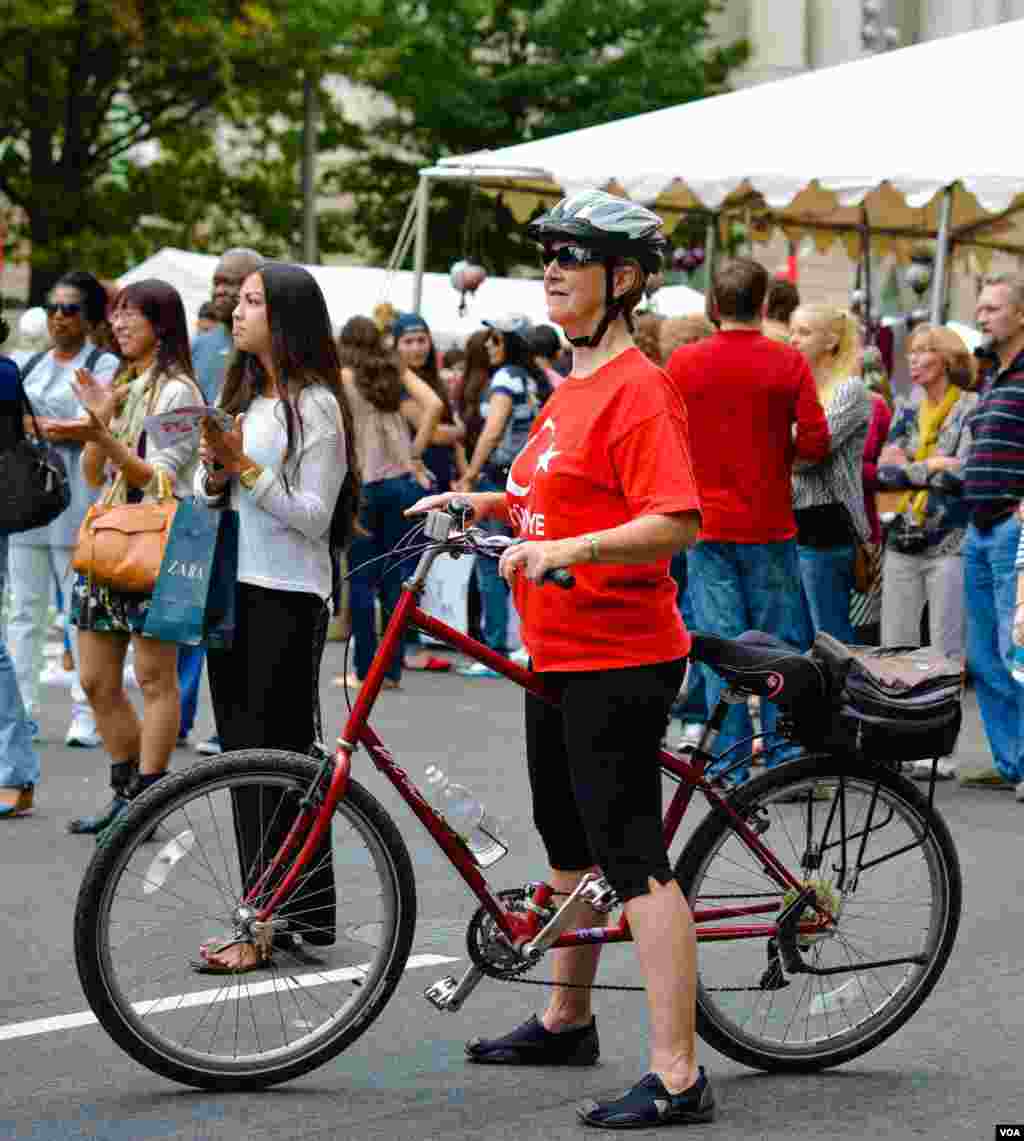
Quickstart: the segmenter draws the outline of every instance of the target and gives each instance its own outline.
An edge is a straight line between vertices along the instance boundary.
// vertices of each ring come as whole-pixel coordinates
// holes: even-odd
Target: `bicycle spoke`
[[[805,965],[825,973],[790,971],[776,939],[742,937],[710,944],[700,954],[698,1000],[703,1017],[702,1033],[714,1045],[742,1061],[767,1068],[827,1064],[858,1054],[889,1033],[924,997],[948,955],[951,926],[949,874],[956,874],[955,856],[939,844],[939,823],[925,824],[917,792],[901,796],[897,789],[911,787],[898,776],[869,777],[852,766],[840,777],[826,767],[800,760],[771,771],[734,795],[738,809],[747,820],[760,820],[759,838],[795,878],[814,889],[819,905],[832,913],[829,924],[811,926],[815,911],[806,909],[790,937]],[[711,817],[700,851],[684,851],[679,864],[686,867],[684,887],[696,908],[759,906],[774,898],[782,910],[796,895],[776,884],[765,864],[722,819]],[[708,921],[718,932],[735,926],[738,935],[753,923],[772,923],[778,911]],[[870,869],[860,870],[857,860],[873,863]]]

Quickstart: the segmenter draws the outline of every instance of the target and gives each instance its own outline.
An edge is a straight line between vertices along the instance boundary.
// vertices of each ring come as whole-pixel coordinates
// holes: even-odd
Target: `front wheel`
[[[911,783],[885,767],[821,754],[787,762],[739,788],[728,800],[775,856],[833,914],[833,925],[795,938],[802,963],[825,973],[788,972],[777,937],[730,938],[700,948],[697,994],[697,1030],[708,1044],[743,1064],[771,1071],[811,1071],[842,1064],[868,1051],[889,1037],[918,1009],[940,977],[955,940],[961,909],[961,879],[957,854],[946,824]],[[784,891],[730,827],[723,814],[713,813],[703,821],[678,859],[676,876],[693,909],[773,905],[771,912],[723,920],[713,925],[736,930],[772,922],[797,893]]]
[[[367,1029],[392,994],[409,956],[415,924],[416,896],[411,862],[400,833],[378,802],[354,780],[335,811],[329,837],[316,852],[293,895],[274,918],[274,952],[267,967],[243,974],[212,976],[194,973],[201,943],[212,937],[230,938],[240,922],[239,906],[274,856],[319,768],[310,758],[268,749],[226,754],[159,783],[136,801],[94,854],[80,890],[75,917],[75,959],[83,989],[100,1022],[124,1050],[152,1071],[189,1085],[222,1091],[257,1089],[304,1074],[336,1055]]]

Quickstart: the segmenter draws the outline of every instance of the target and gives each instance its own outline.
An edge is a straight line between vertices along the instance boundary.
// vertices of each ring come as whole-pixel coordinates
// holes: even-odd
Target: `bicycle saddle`
[[[830,694],[829,673],[818,663],[772,635],[757,630],[744,632],[738,639],[728,639],[694,632],[691,657],[707,665],[739,692],[759,696],[787,708],[799,702],[826,699]]]

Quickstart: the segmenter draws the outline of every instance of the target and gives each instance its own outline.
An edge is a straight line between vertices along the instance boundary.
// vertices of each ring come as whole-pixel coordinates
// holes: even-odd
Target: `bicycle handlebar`
[[[475,553],[499,559],[504,550],[525,540],[504,535],[485,535],[477,529],[468,525],[474,514],[472,506],[467,500],[452,499],[442,510],[459,524],[458,532],[450,536],[448,541],[458,540]],[[572,589],[576,583],[574,575],[564,568],[554,568],[545,572],[541,579],[541,583],[551,583],[562,589]],[[428,527],[427,534],[432,533]],[[436,532],[433,537],[439,537]]]

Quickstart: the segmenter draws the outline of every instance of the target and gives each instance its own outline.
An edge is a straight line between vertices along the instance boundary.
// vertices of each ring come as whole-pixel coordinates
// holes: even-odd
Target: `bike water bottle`
[[[488,867],[500,860],[509,850],[503,836],[499,821],[486,812],[481,802],[465,787],[449,780],[445,773],[436,765],[428,765],[425,771],[427,784],[426,797],[452,828],[465,842],[480,867]]]

